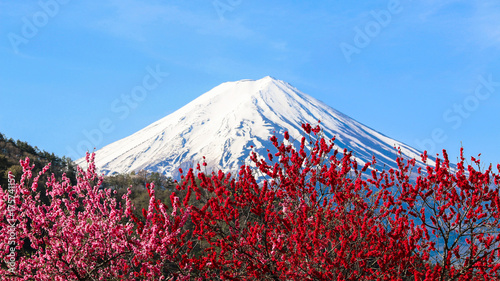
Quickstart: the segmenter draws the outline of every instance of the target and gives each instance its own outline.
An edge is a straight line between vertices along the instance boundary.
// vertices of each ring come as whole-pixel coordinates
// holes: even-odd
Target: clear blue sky
[[[7,1],[0,1],[0,131],[10,137],[23,140],[44,150],[76,159],[88,143],[98,148],[125,137],[176,110],[203,93],[223,82],[244,79],[258,79],[268,75],[287,81],[302,91],[319,99],[376,130],[419,149],[429,149],[433,154],[445,147],[455,159],[462,143],[468,156],[482,153],[482,159],[487,162],[500,163],[500,1],[407,0],[361,1],[296,1],[218,0],[191,1],[171,0],[152,1],[124,0],[77,1],[73,0]]]

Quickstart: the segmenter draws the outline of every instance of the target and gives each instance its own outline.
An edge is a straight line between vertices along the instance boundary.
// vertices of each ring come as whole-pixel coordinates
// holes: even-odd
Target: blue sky
[[[481,160],[497,164],[500,160],[500,1],[406,0],[360,1],[286,1],[234,0],[172,1],[122,0],[78,1],[72,0],[0,1],[0,131],[10,137],[23,140],[44,150],[77,159],[88,144],[99,148],[129,135],[174,111],[222,82],[244,79],[258,79],[269,75],[288,82],[304,92],[384,134],[422,150],[427,149],[434,154],[445,148],[453,159],[457,158],[460,146],[464,146],[467,156],[482,153]]]

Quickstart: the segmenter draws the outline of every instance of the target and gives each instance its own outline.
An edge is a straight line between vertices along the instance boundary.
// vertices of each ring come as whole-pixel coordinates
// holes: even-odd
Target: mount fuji
[[[390,138],[358,122],[316,99],[298,90],[286,82],[268,76],[258,80],[245,80],[224,83],[216,87],[169,115],[155,122],[134,134],[110,144],[97,151],[95,163],[100,172],[105,174],[128,173],[132,171],[145,170],[162,173],[168,176],[177,177],[179,168],[188,168],[202,162],[204,157],[208,167],[215,170],[237,171],[241,165],[250,163],[247,158],[252,150],[262,155],[267,155],[267,149],[271,149],[270,137],[288,131],[291,137],[300,140],[303,132],[302,123],[318,124],[319,119],[325,137],[329,138],[336,137],[335,143],[337,148],[351,150],[359,164],[364,164],[375,156],[380,167],[387,168],[396,168],[397,150],[393,147],[399,147],[404,157],[419,159],[421,153],[414,148]],[[85,158],[75,161],[80,165],[85,164]]]

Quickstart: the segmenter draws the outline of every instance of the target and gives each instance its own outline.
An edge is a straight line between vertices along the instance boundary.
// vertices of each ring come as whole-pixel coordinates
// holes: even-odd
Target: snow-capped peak
[[[291,136],[300,137],[302,133],[301,123],[317,124],[319,119],[326,137],[330,138],[335,136],[338,147],[354,151],[357,160],[362,164],[376,156],[379,163],[388,167],[395,167],[396,151],[393,147],[400,147],[405,156],[416,159],[420,154],[417,150],[383,135],[367,127],[308,95],[301,92],[286,82],[267,76],[258,80],[244,80],[224,83],[205,93],[173,113],[157,121],[132,135],[104,147],[96,152],[96,166],[106,174],[115,172],[126,173],[143,169],[165,173],[174,177],[179,167],[188,167],[202,161],[204,156],[209,167],[227,171],[236,170],[244,163],[252,148],[263,155],[270,146],[269,138],[274,134],[289,131]],[[83,163],[85,159],[79,159],[78,163]]]

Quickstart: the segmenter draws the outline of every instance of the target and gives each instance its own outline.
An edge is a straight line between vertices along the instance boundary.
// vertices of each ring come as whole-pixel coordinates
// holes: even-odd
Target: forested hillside
[[[32,146],[26,142],[19,140],[14,140],[11,138],[7,138],[4,134],[0,133],[0,186],[5,187],[7,184],[7,174],[9,170],[12,171],[16,178],[18,180],[22,173],[22,169],[18,162],[22,159],[23,161],[26,157],[30,157],[30,163],[35,164],[34,172],[39,172],[46,164],[51,163],[49,174],[53,173],[59,178],[64,172],[70,178],[73,184],[77,183],[75,177],[76,173],[76,168],[71,159],[63,156],[62,158],[57,156],[53,153],[41,150],[36,146]]]
[[[6,187],[8,171],[12,171],[17,181],[19,180],[23,172],[19,161],[29,157],[31,164],[35,164],[34,173],[38,173],[46,164],[51,163],[51,167],[46,175],[54,174],[59,181],[64,173],[70,179],[72,184],[76,184],[76,179],[77,171],[76,166],[69,157],[59,157],[52,153],[47,152],[20,140],[14,140],[0,133],[0,186]],[[141,171],[127,174],[118,174],[104,177],[103,182],[103,188],[109,188],[117,191],[115,197],[120,200],[130,186],[132,192],[130,197],[134,204],[137,208],[136,212],[138,216],[142,208],[147,208],[149,201],[149,195],[145,188],[147,183],[154,182],[158,189],[157,194],[158,199],[165,201],[176,186],[172,179],[159,173],[152,173],[145,171]],[[46,178],[42,177],[40,181],[42,189]]]

